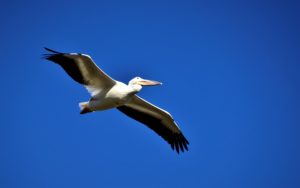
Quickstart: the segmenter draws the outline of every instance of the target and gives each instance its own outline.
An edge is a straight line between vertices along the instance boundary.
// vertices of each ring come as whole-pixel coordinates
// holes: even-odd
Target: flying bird
[[[85,87],[91,95],[89,101],[79,103],[80,110],[80,114],[84,114],[92,112],[115,108],[121,112],[145,125],[154,131],[166,141],[170,144],[172,149],[176,149],[177,153],[187,151],[189,143],[170,114],[166,111],[150,103],[135,94],[141,91],[142,86],[150,86],[161,85],[161,82],[144,79],[140,77],[136,77],[130,80],[128,85],[113,79],[97,66],[89,55],[77,53],[63,53],[52,50],[48,48],[44,48],[50,53],[45,54],[44,58],[60,65],[71,78]]]

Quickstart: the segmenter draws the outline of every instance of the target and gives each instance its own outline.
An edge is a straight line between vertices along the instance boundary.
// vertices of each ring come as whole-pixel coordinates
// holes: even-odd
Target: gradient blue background
[[[0,188],[114,187],[149,187],[266,188],[300,188],[300,153],[299,149],[300,117],[300,24],[299,1],[120,1],[32,1],[2,1],[0,8],[1,93],[0,146]],[[127,83],[135,75],[164,82],[163,86],[143,89],[139,95],[171,112],[190,142],[190,151],[178,156],[162,139],[142,125],[114,110],[84,115],[79,114],[78,103],[89,98],[88,93],[66,75],[60,67],[42,59],[43,47],[65,52],[78,52],[90,54],[100,67],[114,78]]]

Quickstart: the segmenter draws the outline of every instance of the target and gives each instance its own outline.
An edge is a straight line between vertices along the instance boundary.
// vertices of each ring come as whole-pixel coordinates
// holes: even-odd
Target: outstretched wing
[[[51,53],[45,55],[45,59],[52,61],[60,65],[71,78],[77,82],[85,86],[91,94],[93,96],[100,92],[103,89],[112,87],[116,82],[99,68],[93,61],[90,56],[84,54],[74,53],[62,53],[46,48],[45,49]]]
[[[188,150],[189,142],[184,136],[176,123],[168,112],[155,106],[141,98],[135,95],[134,95],[131,101],[124,105],[116,108],[128,116],[144,124],[154,131],[170,144],[173,150],[175,147],[178,154],[180,151]]]

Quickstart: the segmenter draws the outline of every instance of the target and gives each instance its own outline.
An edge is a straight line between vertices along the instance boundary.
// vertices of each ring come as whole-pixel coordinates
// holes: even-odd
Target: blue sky
[[[90,1],[61,1],[53,0],[48,2],[36,1],[3,1],[0,7],[1,35],[1,89],[0,148],[0,188],[117,187],[164,187],[251,188],[280,187],[295,188],[300,186],[300,152],[299,148],[300,102],[300,24],[299,2],[295,1]],[[190,143],[190,151],[178,156],[162,139],[142,125],[114,110],[84,115],[79,114],[78,102],[87,100],[89,96],[85,89],[70,79],[60,67],[42,59],[43,47],[65,52],[79,52],[91,55],[98,65],[115,79],[125,82],[136,76],[162,81],[165,85],[158,87],[144,88],[139,95],[172,113]]]

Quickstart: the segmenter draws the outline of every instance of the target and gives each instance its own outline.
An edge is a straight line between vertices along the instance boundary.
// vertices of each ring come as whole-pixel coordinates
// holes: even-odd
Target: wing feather
[[[188,149],[189,142],[184,136],[178,126],[169,113],[162,109],[153,105],[150,103],[135,95],[130,102],[124,105],[116,108],[126,115],[144,124],[154,131],[170,144],[172,149],[176,149],[177,153],[182,152]]]
[[[76,53],[62,53],[52,50],[48,48],[44,48],[48,51],[52,53],[48,54],[45,54],[45,59],[49,60],[60,65],[71,78],[75,81],[85,86],[91,94],[93,96],[100,92],[103,89],[112,87],[116,82],[98,67],[91,58],[90,56],[82,54]]]

